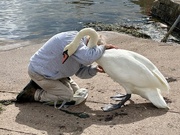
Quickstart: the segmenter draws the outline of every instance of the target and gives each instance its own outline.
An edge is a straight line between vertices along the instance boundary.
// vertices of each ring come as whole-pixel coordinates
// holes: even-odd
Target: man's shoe
[[[88,90],[84,88],[81,88],[77,90],[73,96],[72,102],[73,101],[75,101],[75,105],[78,105],[86,101],[86,100],[88,96]]]
[[[34,102],[35,101],[34,98],[35,93],[37,89],[41,89],[41,87],[36,84],[33,80],[31,80],[22,91],[18,94],[16,98],[16,102],[22,103],[23,102]]]
[[[70,102],[58,101],[54,102],[54,101],[45,102],[44,104],[50,105],[51,106],[55,106],[55,108],[61,109],[63,107],[67,108],[68,107],[74,105],[78,105],[86,101],[86,100],[88,96],[88,90],[84,88],[81,88],[77,90],[73,96],[72,100]]]

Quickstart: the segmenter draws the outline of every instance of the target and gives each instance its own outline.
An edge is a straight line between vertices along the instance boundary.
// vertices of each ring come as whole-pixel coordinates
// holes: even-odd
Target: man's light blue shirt
[[[57,34],[48,40],[34,55],[30,58],[29,69],[30,70],[43,76],[46,78],[50,79],[54,79],[54,80],[72,76],[76,75],[81,78],[90,78],[95,75],[97,71],[96,67],[91,65],[92,63],[101,57],[104,52],[105,48],[105,46],[104,45],[96,46],[92,48],[88,48],[85,43],[85,38],[82,39],[76,52],[71,56],[70,56],[64,64],[62,64],[63,52],[64,47],[70,43],[74,38],[78,32],[76,31],[70,31],[68,32],[64,32]]]

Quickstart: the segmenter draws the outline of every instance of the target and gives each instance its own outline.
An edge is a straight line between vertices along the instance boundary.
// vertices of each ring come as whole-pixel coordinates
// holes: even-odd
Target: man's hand
[[[104,69],[99,65],[97,67],[98,72],[103,73],[105,73]]]
[[[119,49],[119,47],[115,45],[109,44],[107,44],[105,45],[106,49]]]

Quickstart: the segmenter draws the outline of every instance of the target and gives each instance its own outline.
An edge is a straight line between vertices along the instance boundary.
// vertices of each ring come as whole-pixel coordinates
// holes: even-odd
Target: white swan
[[[167,104],[166,103],[161,94],[161,90],[164,91],[169,91],[170,88],[168,83],[165,78],[153,63],[149,60],[143,56],[137,53],[131,51],[120,49],[109,49],[104,51],[104,53],[101,58],[96,61],[99,65],[103,67],[104,71],[115,81],[119,83],[119,84],[123,86],[127,93],[127,95],[111,97],[113,98],[117,98],[117,97],[121,99],[121,103],[108,105],[101,109],[105,110],[103,111],[108,111],[116,109],[121,107],[126,101],[130,99],[132,93],[133,94],[137,94],[144,98],[149,100],[150,101],[158,108],[168,108]],[[90,36],[90,40],[88,44],[88,47],[92,47],[96,45],[98,40],[98,34],[94,29],[90,28],[84,28],[78,33],[73,41],[68,45],[64,48],[64,59],[67,59],[66,55],[71,56],[76,50],[80,42],[80,41],[84,36],[88,35]]]

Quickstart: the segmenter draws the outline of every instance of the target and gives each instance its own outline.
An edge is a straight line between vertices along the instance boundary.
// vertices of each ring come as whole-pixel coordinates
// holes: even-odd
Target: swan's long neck
[[[88,36],[86,35],[90,36],[90,39],[87,46],[91,48],[92,47],[96,46],[98,41],[98,37],[99,39],[98,34],[94,29],[90,28],[85,28],[80,31],[79,32],[76,36],[72,42],[75,43],[76,43],[76,47],[78,47],[79,44],[81,39],[85,36]]]
[[[97,44],[99,37],[98,33],[93,29],[92,28],[89,32],[89,34],[88,34],[90,37],[89,41],[87,45],[90,49],[91,48],[97,45]]]
[[[90,28],[85,28],[80,31],[79,32],[75,37],[73,41],[63,49],[65,50],[63,51],[68,50],[68,53],[70,57],[77,49],[81,40],[83,37],[88,35],[89,37],[90,35],[90,39],[87,46],[91,48],[92,47],[96,46],[99,38],[98,34],[94,29]]]

